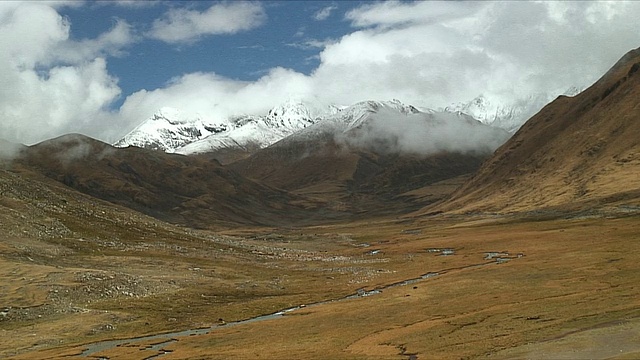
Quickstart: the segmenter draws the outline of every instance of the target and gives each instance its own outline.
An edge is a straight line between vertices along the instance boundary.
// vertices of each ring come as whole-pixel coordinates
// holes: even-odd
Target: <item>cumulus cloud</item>
[[[371,115],[364,125],[345,134],[340,134],[335,137],[337,141],[353,147],[368,149],[390,153],[406,153],[424,155],[429,155],[445,152],[489,154],[506,141],[510,135],[505,131],[485,125],[476,120],[465,115],[438,112],[434,113],[418,113],[405,115],[383,107],[377,112]]]
[[[383,2],[363,6],[350,12],[346,16],[358,30],[327,46],[321,54],[321,64],[314,75],[327,87],[332,81],[334,91],[348,93],[350,98],[361,97],[365,91],[382,98],[388,98],[390,94],[409,102],[425,102],[432,106],[445,106],[449,103],[468,100],[482,93],[504,101],[538,92],[561,92],[570,86],[584,87],[594,81],[625,52],[640,45],[640,23],[634,20],[640,9],[640,4],[633,2],[412,2]],[[355,91],[347,92],[353,83],[359,83]]]
[[[173,79],[168,83],[166,87],[149,91],[143,90],[135,93],[128,97],[120,110],[120,116],[129,119],[145,119],[164,106],[174,107],[182,110],[186,113],[198,114],[202,118],[211,122],[222,122],[231,115],[248,114],[259,114],[266,113],[271,107],[292,97],[304,99],[311,99],[313,95],[310,78],[294,71],[282,68],[275,68],[256,82],[244,82],[228,79],[212,73],[192,73]]]
[[[114,53],[130,43],[127,24],[119,21],[112,30],[96,39],[76,41],[69,40],[70,23],[47,3],[27,2],[0,5],[0,82],[0,130],[3,138],[29,144],[54,136],[74,131],[86,124],[106,118],[105,108],[121,94],[116,79],[108,73],[105,58],[100,56]]]
[[[77,66],[59,66],[46,70],[43,75],[33,68],[0,75],[3,85],[0,91],[0,117],[2,121],[0,126],[3,136],[11,140],[17,140],[29,144],[54,136],[75,131],[83,125],[102,117],[101,110],[118,96],[120,92],[115,79],[108,75],[104,59],[100,58]]]
[[[347,13],[345,18],[352,26],[352,32],[331,41],[304,43],[305,49],[318,49],[319,66],[306,75],[286,68],[272,68],[256,81],[247,82],[225,78],[214,73],[192,73],[176,77],[157,89],[141,90],[127,96],[119,109],[107,110],[121,92],[116,78],[107,71],[108,57],[126,55],[126,50],[141,39],[131,25],[121,20],[116,21],[112,29],[92,39],[70,40],[69,34],[72,23],[57,12],[56,6],[68,6],[63,1],[54,7],[50,2],[0,2],[0,136],[14,141],[31,143],[69,132],[82,132],[106,141],[114,141],[165,105],[176,107],[185,112],[195,112],[214,121],[239,113],[265,113],[273,106],[290,98],[346,105],[365,100],[386,100],[395,98],[417,106],[435,108],[473,99],[482,93],[494,102],[512,102],[536,93],[559,93],[571,86],[586,87],[598,78],[627,51],[640,45],[640,2],[518,2],[496,1],[470,2],[389,1],[368,3]],[[147,35],[169,43],[194,42],[207,35],[230,34],[255,28],[266,22],[266,9],[258,2],[225,2],[216,4],[203,11],[175,7],[152,24]]]
[[[152,28],[147,35],[153,38],[169,43],[193,42],[206,35],[231,34],[252,29],[262,25],[266,19],[266,12],[260,3],[246,2],[217,3],[204,11],[190,10],[182,8],[175,8],[170,10],[161,18],[154,21]]]
[[[346,17],[353,25],[354,31],[337,40],[308,42],[298,46],[322,48],[319,54],[320,65],[309,75],[277,67],[255,82],[242,82],[223,78],[215,74],[193,73],[176,79],[160,89],[135,93],[128,98],[119,114],[133,125],[149,116],[161,106],[173,106],[194,111],[214,119],[241,113],[265,113],[273,106],[290,98],[346,105],[369,99],[385,100],[395,98],[419,106],[437,108],[472,99],[483,93],[495,102],[516,103],[534,93],[559,94],[571,86],[586,87],[600,76],[625,52],[640,45],[640,25],[632,14],[640,13],[640,3],[545,2],[382,2],[363,6],[348,13]],[[605,51],[592,51],[604,47]]]

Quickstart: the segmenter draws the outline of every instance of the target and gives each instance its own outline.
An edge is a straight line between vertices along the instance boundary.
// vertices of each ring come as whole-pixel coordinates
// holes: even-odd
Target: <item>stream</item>
[[[165,346],[172,343],[177,342],[179,338],[197,335],[203,335],[208,334],[221,328],[226,328],[234,326],[248,324],[261,321],[274,319],[282,317],[286,314],[304,308],[364,297],[372,296],[380,293],[387,289],[413,284],[421,281],[441,275],[453,270],[459,270],[495,264],[500,264],[515,258],[516,257],[510,257],[505,253],[490,252],[485,254],[485,260],[492,260],[492,261],[480,263],[444,270],[437,272],[429,272],[424,274],[419,277],[409,279],[379,287],[372,290],[359,289],[356,293],[336,299],[326,300],[308,304],[287,308],[273,313],[254,317],[243,320],[235,321],[209,327],[192,329],[174,332],[151,335],[125,339],[102,341],[83,345],[84,351],[78,356],[85,357],[91,357],[104,360],[108,359],[108,357],[93,356],[93,354],[122,346],[133,345],[136,343],[158,340],[145,348],[159,352],[143,360],[149,360],[158,358],[165,354],[170,353],[170,350],[163,350]],[[518,254],[517,258],[524,255]],[[503,256],[497,257],[498,254]]]

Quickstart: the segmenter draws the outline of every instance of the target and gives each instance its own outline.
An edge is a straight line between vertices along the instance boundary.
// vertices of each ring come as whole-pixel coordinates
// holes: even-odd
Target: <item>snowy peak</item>
[[[439,153],[478,154],[487,154],[494,150],[509,138],[509,134],[504,130],[487,125],[461,112],[434,111],[430,110],[421,111],[412,106],[405,105],[397,101],[384,102],[374,101],[366,101],[342,108],[338,112],[315,124],[292,135],[274,145],[274,148],[285,149],[299,149],[298,145],[308,146],[333,140],[337,146],[352,149],[360,149],[379,154],[411,154],[421,156],[428,156]]]
[[[274,143],[319,121],[319,116],[314,117],[308,107],[303,103],[290,100],[285,103],[272,108],[266,116],[244,116],[234,119],[232,129],[226,133],[215,134],[181,148],[177,152],[184,154],[191,154],[209,152],[221,149],[234,148],[245,150],[267,147]]]
[[[356,112],[363,113],[374,113],[379,111],[382,109],[391,109],[403,114],[411,114],[420,112],[418,109],[411,105],[407,105],[396,99],[389,101],[363,101],[347,107],[343,107],[342,111]]]
[[[548,102],[546,96],[539,95],[535,96],[530,96],[524,100],[509,104],[505,104],[501,102],[493,101],[483,95],[479,95],[478,97],[466,103],[453,104],[445,108],[444,111],[455,112],[460,112],[469,115],[483,123],[502,128],[511,132],[516,130],[532,115]]]
[[[492,152],[509,138],[509,134],[505,130],[487,125],[461,112],[434,111],[430,110],[421,111],[412,106],[408,106],[396,101],[389,102],[367,101],[343,108],[327,118],[280,141],[271,148],[296,157],[295,152],[303,149],[301,156],[306,156],[315,149],[322,148],[323,144],[333,144],[345,152],[362,150],[376,154],[407,154],[423,157],[445,153],[486,155]]]
[[[177,109],[168,107],[163,107],[149,118],[120,140],[113,145],[117,147],[123,147],[132,146],[162,150],[168,152],[173,152],[178,148],[197,140],[208,136],[212,134],[226,131],[229,128],[227,123],[214,124],[205,122],[197,115],[186,114]]]
[[[273,108],[265,116],[253,115],[240,115],[228,118],[218,123],[206,123],[197,116],[185,116],[176,109],[168,108],[163,108],[114,145],[119,147],[136,146],[157,149],[184,154],[191,154],[209,152],[229,148],[250,149],[266,147],[293,133],[312,125],[322,117],[314,114],[303,102],[290,100]]]
[[[163,107],[149,119],[152,121],[158,121],[162,122],[165,121],[173,125],[177,125],[187,123],[193,121],[185,116],[177,109],[169,107]]]
[[[301,129],[316,122],[312,117],[310,110],[301,102],[297,102],[290,100],[288,102],[275,107],[269,111],[267,116],[262,119],[269,126],[278,128]]]
[[[539,111],[547,104],[557,97],[558,93],[535,93],[523,98],[514,100],[507,102],[492,99],[482,94],[470,101],[454,104],[444,108],[443,111],[464,113],[486,124],[501,128],[513,133],[519,129],[528,119]],[[572,86],[559,95],[574,96],[582,91],[579,87]]]
[[[337,130],[347,131],[362,125],[370,115],[386,110],[406,115],[420,113],[421,111],[410,105],[403,104],[400,100],[395,99],[390,101],[365,101],[354,104],[350,106],[338,108],[334,107],[335,111],[327,116],[326,122],[330,123]]]
[[[215,123],[203,120],[199,115],[185,113],[173,108],[162,108],[152,116],[114,145],[118,147],[134,146],[155,149],[187,155],[229,149],[235,149],[250,152],[267,147],[293,135],[299,133],[300,138],[312,138],[316,135],[330,133],[345,133],[363,126],[376,114],[386,114],[378,117],[388,116],[404,118],[414,114],[433,115],[433,120],[446,118],[445,113],[468,117],[473,116],[485,123],[495,123],[495,119],[491,120],[486,116],[479,116],[490,112],[491,103],[483,97],[479,97],[471,103],[458,106],[456,110],[436,111],[429,109],[420,110],[413,106],[402,103],[398,100],[384,101],[364,101],[348,106],[313,106],[300,101],[290,100],[273,108],[265,115],[240,115],[225,119]]]

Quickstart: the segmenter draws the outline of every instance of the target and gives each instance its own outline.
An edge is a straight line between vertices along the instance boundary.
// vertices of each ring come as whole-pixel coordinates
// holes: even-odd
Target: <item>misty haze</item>
[[[402,114],[384,109],[374,114],[363,126],[342,135],[338,140],[343,141],[351,146],[367,148],[373,151],[430,155],[444,152],[489,154],[509,138],[508,132],[504,130],[487,126],[465,114],[446,113],[420,113]]]

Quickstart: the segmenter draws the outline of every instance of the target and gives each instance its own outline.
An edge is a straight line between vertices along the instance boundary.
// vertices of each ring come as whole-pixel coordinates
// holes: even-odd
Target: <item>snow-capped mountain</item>
[[[214,122],[203,120],[199,115],[190,115],[173,108],[163,108],[113,145],[119,147],[134,146],[162,150],[167,152],[187,155],[212,152],[219,150],[234,149],[250,152],[267,147],[294,134],[309,137],[320,134],[335,133],[345,133],[361,126],[374,114],[382,112],[392,115],[431,114],[434,120],[449,118],[449,121],[457,121],[463,115],[494,127],[515,131],[530,115],[546,104],[547,97],[532,97],[527,101],[509,106],[500,105],[490,101],[482,95],[470,102],[457,104],[440,110],[418,109],[413,106],[404,104],[398,100],[384,101],[364,101],[348,106],[335,106],[321,107],[308,105],[300,101],[290,100],[273,108],[265,115],[239,115]]]
[[[408,153],[424,155],[431,155],[442,151],[458,153],[477,152],[491,152],[509,138],[508,132],[502,129],[487,125],[466,114],[459,112],[437,111],[426,109],[420,110],[410,105],[406,105],[397,100],[391,101],[371,101],[361,102],[348,107],[338,109],[336,113],[317,123],[290,136],[274,146],[287,146],[287,143],[311,143],[315,140],[331,138],[338,143],[353,148],[367,149],[375,152]]]
[[[190,116],[172,108],[163,108],[113,145],[117,147],[135,146],[160,150],[188,155],[232,148],[245,150],[258,149],[269,146],[299,131],[320,122],[324,124],[315,130],[320,131],[324,127],[347,129],[357,127],[366,116],[383,108],[394,109],[402,113],[413,113],[419,110],[397,100],[389,101],[368,101],[345,107],[331,106],[324,108],[311,107],[299,101],[290,100],[271,109],[267,115],[240,115],[214,123],[204,121],[198,116]]]
[[[313,114],[311,110],[301,102],[291,100],[271,109],[266,116],[239,116],[230,119],[228,130],[212,134],[206,137],[197,139],[190,143],[175,150],[175,152],[186,155],[209,152],[221,149],[234,148],[246,150],[264,148],[292,134],[313,124],[322,119],[323,114]]]
[[[295,134],[304,133],[306,137],[315,134],[330,132],[344,132],[357,127],[370,115],[384,109],[403,114],[409,114],[419,112],[415,107],[403,104],[398,100],[390,101],[365,101],[349,106],[330,106],[324,109],[319,109],[310,110],[303,102],[289,101],[270,110],[267,116],[244,116],[232,121],[232,130],[214,134],[200,140],[195,141],[174,151],[186,155],[211,152],[216,150],[233,148],[237,149],[248,150],[265,148],[279,141]]]
[[[553,93],[536,93],[520,99],[507,103],[490,99],[484,95],[480,95],[471,101],[454,104],[444,108],[443,111],[452,112],[460,112],[469,115],[483,123],[504,129],[511,133],[517,131],[527,120],[555,98],[559,94]],[[573,96],[581,92],[580,88],[572,87],[562,93],[562,95]]]
[[[319,133],[326,132],[337,133],[346,132],[361,126],[368,119],[370,115],[383,111],[406,115],[420,113],[421,111],[410,105],[405,104],[395,99],[390,101],[365,101],[354,104],[350,106],[332,106],[330,111],[324,115],[323,119],[307,129],[301,132],[309,136]],[[428,113],[432,110],[426,110]]]
[[[132,146],[162,150],[166,152],[172,152],[196,140],[204,138],[210,135],[227,131],[230,127],[226,121],[216,124],[204,121],[197,115],[194,116],[183,113],[178,109],[167,107],[165,106],[113,145],[117,147],[123,147]]]
[[[168,108],[163,108],[113,145],[117,147],[134,146],[161,150],[172,153],[191,154],[208,152],[226,148],[238,148],[245,149],[266,147],[283,138],[318,121],[322,116],[315,114],[306,106],[300,102],[291,100],[273,108],[265,116],[251,115],[241,115],[221,120],[216,123],[204,121],[198,116],[191,116],[183,114],[178,109]],[[326,109],[326,113],[331,113],[333,109]]]

